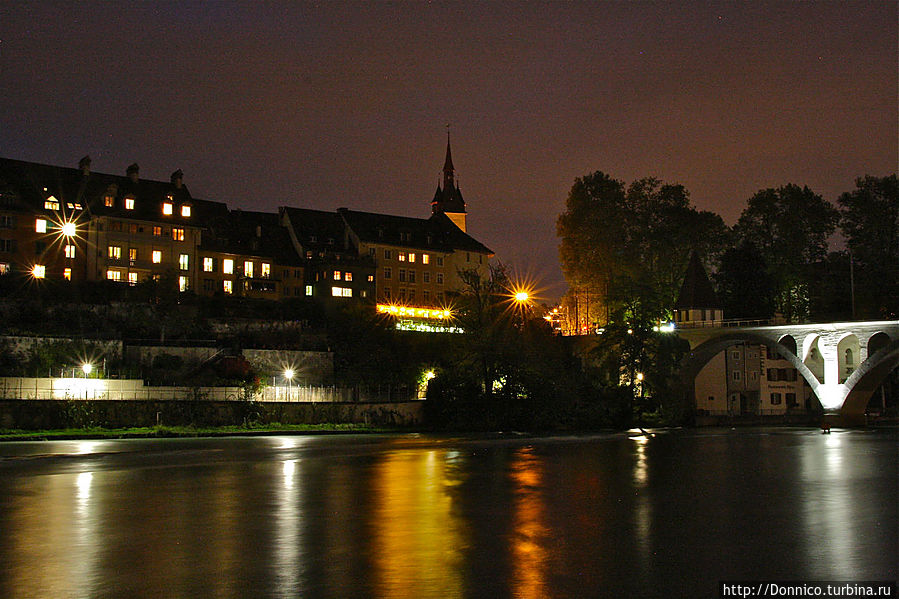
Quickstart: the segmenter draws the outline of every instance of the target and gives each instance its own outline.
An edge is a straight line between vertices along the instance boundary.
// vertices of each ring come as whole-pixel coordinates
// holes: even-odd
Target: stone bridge
[[[677,329],[678,335],[689,342],[691,351],[683,360],[681,373],[686,383],[692,389],[696,376],[709,360],[729,346],[742,342],[765,345],[774,349],[792,364],[811,387],[827,417],[843,424],[863,424],[866,406],[872,394],[899,363],[899,321],[876,321],[774,326],[743,326],[737,327],[717,326]]]

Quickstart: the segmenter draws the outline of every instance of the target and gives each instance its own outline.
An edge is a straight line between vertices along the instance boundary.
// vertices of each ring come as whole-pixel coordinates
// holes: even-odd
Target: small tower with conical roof
[[[466,231],[466,206],[460,190],[455,181],[455,176],[451,153],[450,136],[449,130],[447,130],[447,141],[446,156],[443,171],[443,185],[438,184],[431,206],[433,214],[443,213],[464,232]]]
[[[690,259],[679,295],[675,305],[675,325],[684,327],[697,326],[712,326],[716,323],[720,324],[723,319],[723,311],[709,279],[696,251],[691,252]]]

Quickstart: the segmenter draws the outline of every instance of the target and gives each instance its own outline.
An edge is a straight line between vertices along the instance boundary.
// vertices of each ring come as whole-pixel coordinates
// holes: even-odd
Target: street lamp
[[[283,376],[287,380],[288,384],[288,400],[290,399],[291,391],[291,386],[292,380],[295,376],[295,372],[292,368],[288,368],[284,370]]]
[[[81,368],[86,378],[90,375],[93,369],[93,365],[90,363],[86,362],[82,364]]]

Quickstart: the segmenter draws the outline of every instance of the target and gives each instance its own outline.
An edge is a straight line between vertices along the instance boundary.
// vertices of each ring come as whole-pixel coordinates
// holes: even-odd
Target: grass
[[[164,426],[117,428],[110,429],[97,427],[80,429],[38,430],[0,429],[0,441],[85,439],[156,438],[179,437],[202,437],[244,435],[259,435],[273,433],[366,433],[397,432],[402,429],[350,423],[342,424],[329,423],[321,424],[274,424],[232,425],[214,427],[188,426]]]

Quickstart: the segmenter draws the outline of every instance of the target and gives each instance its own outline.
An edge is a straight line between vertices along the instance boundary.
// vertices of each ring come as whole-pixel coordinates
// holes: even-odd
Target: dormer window
[[[44,204],[44,208],[48,210],[59,210],[60,206],[59,202],[54,196],[50,196],[45,200]]]
[[[125,200],[125,209],[128,210],[134,210],[135,208],[135,199],[132,197],[126,197]]]
[[[173,214],[173,204],[169,201],[167,201],[162,203],[162,214],[165,215],[169,216]]]
[[[181,216],[185,218],[189,218],[191,215],[191,206],[189,205],[182,205],[181,208]]]
[[[110,195],[106,195],[105,197],[104,195],[104,206],[107,207],[113,207],[115,199],[114,196]]]

